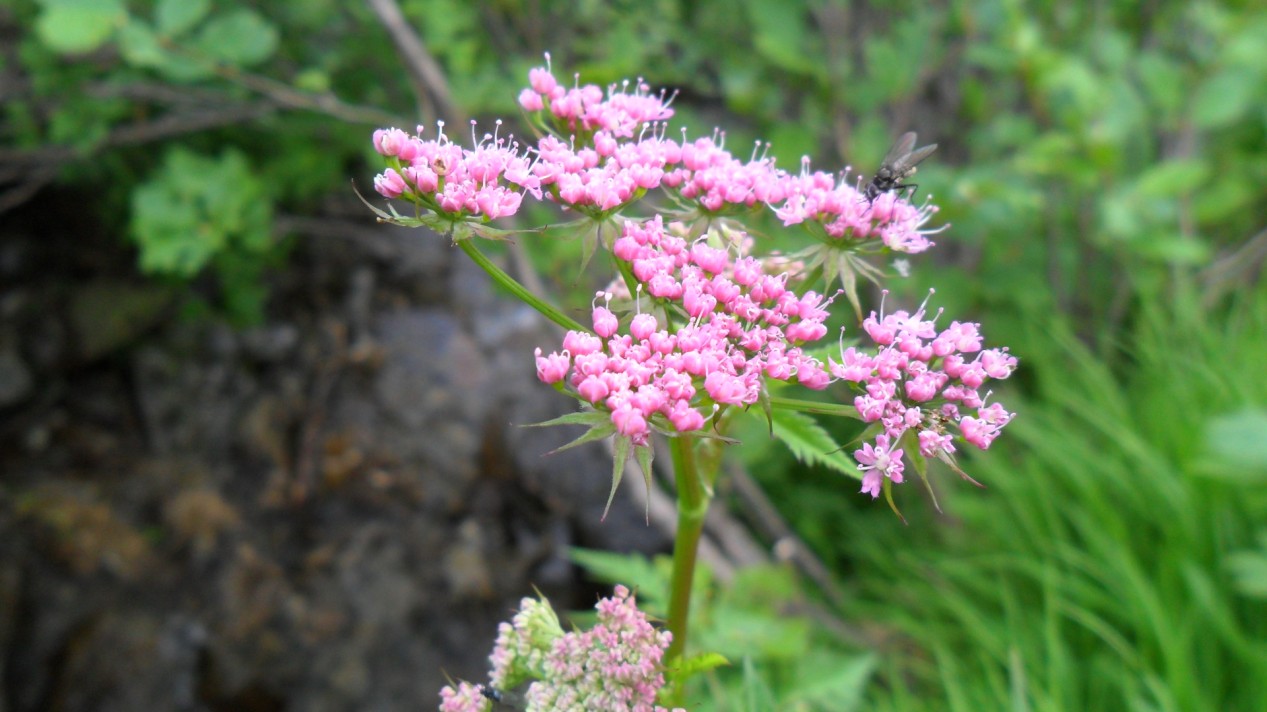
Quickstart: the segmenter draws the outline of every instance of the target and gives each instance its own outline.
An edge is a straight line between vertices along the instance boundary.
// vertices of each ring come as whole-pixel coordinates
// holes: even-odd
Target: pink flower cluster
[[[623,334],[619,318],[604,305],[593,309],[594,333],[571,331],[564,338],[562,350],[546,355],[536,349],[537,377],[551,385],[565,380],[583,400],[608,410],[615,430],[638,444],[645,444],[657,417],[663,417],[678,431],[700,430],[707,420],[698,407],[711,404],[747,406],[758,401],[763,378],[793,380],[813,389],[824,389],[832,379],[819,362],[802,351],[801,345],[821,339],[826,333],[827,302],[814,291],[801,296],[785,288],[786,275],[767,275],[760,260],[745,256],[734,259],[726,248],[710,246],[704,239],[692,243],[665,230],[660,217],[641,223],[627,221],[612,250],[616,257],[627,262],[638,285],[659,303],[674,306],[682,321],[670,326],[648,312],[634,315]]]
[[[530,171],[530,163],[520,154],[516,143],[493,135],[487,136],[472,149],[466,149],[450,141],[443,132],[436,139],[425,141],[396,128],[375,130],[373,138],[375,148],[380,154],[393,160],[392,165],[374,179],[375,190],[387,198],[406,197],[437,213],[456,220],[471,217],[486,220],[512,215],[520,208],[523,191],[541,199],[541,180]]]
[[[613,84],[606,92],[596,85],[578,85],[569,90],[560,84],[548,66],[534,68],[529,71],[529,86],[519,94],[519,103],[528,112],[543,112],[548,116],[557,132],[567,135],[586,135],[597,132],[603,132],[614,138],[633,138],[640,128],[649,124],[667,121],[674,113],[664,95],[650,94],[650,87],[640,80],[634,84],[634,91],[630,93],[627,81],[618,92]]]
[[[531,170],[550,199],[562,205],[580,210],[597,218],[603,213],[610,213],[636,200],[662,184],[666,167],[680,160],[680,148],[673,142],[649,136],[635,142],[619,142],[611,133],[600,131],[593,136],[593,146],[578,148],[550,134],[542,138],[535,149],[536,159]]]
[[[589,630],[564,633],[547,602],[525,598],[512,623],[502,623],[491,660],[493,667],[489,678],[497,690],[515,687],[528,680],[534,680],[525,694],[528,712],[590,711],[621,712],[671,712],[654,702],[665,682],[660,663],[672,637],[667,631],[657,631],[637,607],[635,598],[625,586],[616,586],[612,598],[601,599],[597,605],[597,624]],[[441,691],[441,712],[486,712],[490,705],[479,686],[463,682],[457,688],[447,687]]]
[[[681,163],[665,176],[664,185],[677,191],[683,199],[695,202],[707,212],[718,213],[731,206],[750,207],[763,204],[774,205],[785,199],[789,177],[786,172],[777,169],[772,158],[755,156],[747,162],[740,161],[724,148],[724,142],[711,138],[701,138],[691,142],[683,141],[681,148]]]
[[[874,312],[862,323],[865,331],[879,347],[874,356],[851,346],[842,350],[840,363],[829,358],[829,369],[837,378],[855,385],[862,391],[853,402],[864,422],[880,422],[884,431],[854,454],[864,475],[862,490],[877,498],[884,478],[901,483],[904,470],[902,440],[913,434],[923,457],[949,456],[956,450],[949,429],[956,426],[964,440],[984,450],[1014,416],[997,403],[986,406],[979,389],[990,379],[1007,379],[1018,363],[1005,349],[982,349],[978,324],[955,322],[939,332],[933,320],[925,320],[923,308],[912,314],[902,310],[880,318]],[[962,414],[974,408],[976,415]]]
[[[925,251],[935,244],[926,237],[945,228],[929,229],[922,228],[939,209],[927,202],[918,208],[900,197],[897,191],[882,194],[873,201],[868,200],[863,192],[843,178],[838,181],[830,174],[805,170],[798,176],[790,176],[783,181],[786,201],[774,211],[786,227],[808,221],[820,223],[828,236],[860,242],[876,239],[892,251],[912,254]]]
[[[529,148],[491,134],[467,150],[440,136],[428,142],[395,128],[375,131],[374,144],[379,153],[391,159],[389,167],[374,179],[375,189],[386,198],[402,197],[451,220],[489,220],[515,214],[525,193],[539,200],[544,198],[602,220],[660,187],[672,193],[674,199],[694,204],[704,213],[717,214],[731,208],[771,207],[786,225],[819,223],[825,236],[852,247],[877,242],[896,252],[916,253],[933,246],[926,236],[935,232],[924,227],[937,209],[929,203],[917,208],[892,191],[870,202],[856,187],[806,167],[796,176],[776,168],[773,157],[755,154],[747,162],[732,156],[718,136],[675,142],[664,137],[664,125],[674,112],[663,94],[652,94],[643,82],[604,89],[592,84],[564,88],[546,66],[530,70],[530,86],[520,94],[519,104],[553,130]]]

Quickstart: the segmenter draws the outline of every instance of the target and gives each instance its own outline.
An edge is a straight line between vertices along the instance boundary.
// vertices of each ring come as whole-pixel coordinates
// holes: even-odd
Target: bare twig
[[[440,66],[432,56],[418,35],[409,25],[395,0],[366,0],[370,7],[376,14],[403,58],[413,80],[419,100],[430,100],[434,102],[436,115],[453,125],[465,124],[467,118],[454,101],[446,78]]]
[[[345,324],[332,320],[326,324],[325,330],[330,343],[331,353],[317,365],[309,400],[304,410],[305,414],[301,424],[298,449],[294,458],[295,465],[294,474],[289,494],[293,503],[302,503],[314,486],[317,468],[320,462],[321,438],[328,404],[338,378],[347,362],[347,328]]]
[[[794,532],[751,475],[740,464],[728,463],[728,479],[746,512],[750,515],[764,536],[774,542],[774,553],[777,560],[790,561],[805,575],[810,578],[835,605],[840,606],[844,603],[844,594],[836,584],[827,568]]]
[[[1262,230],[1248,240],[1237,249],[1205,267],[1198,275],[1204,287],[1203,304],[1207,307],[1211,306],[1229,292],[1240,286],[1252,286],[1260,279],[1264,266],[1267,262],[1267,230]]]

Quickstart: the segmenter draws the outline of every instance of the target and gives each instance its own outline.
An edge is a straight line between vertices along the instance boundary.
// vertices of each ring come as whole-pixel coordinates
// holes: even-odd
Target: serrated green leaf
[[[821,427],[811,416],[784,410],[774,410],[772,420],[774,436],[785,444],[798,460],[805,463],[816,463],[861,480],[861,474],[851,459],[841,451],[840,447],[826,430]]]
[[[614,584],[619,583],[630,587],[638,596],[640,609],[652,616],[664,616],[667,611],[670,566],[662,566],[640,554],[626,554],[577,548],[571,548],[569,552],[570,557],[596,579]],[[657,557],[667,563],[668,557]]]
[[[155,12],[156,28],[158,33],[170,38],[175,37],[189,30],[206,16],[211,7],[210,0],[160,0]]]

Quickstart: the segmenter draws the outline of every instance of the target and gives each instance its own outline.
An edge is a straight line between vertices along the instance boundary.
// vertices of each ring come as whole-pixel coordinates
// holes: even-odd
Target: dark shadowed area
[[[0,650],[4,650],[2,710],[304,710],[413,709],[428,706],[447,676],[483,681],[497,626],[535,586],[561,609],[589,607],[597,595],[567,558],[568,546],[657,552],[667,543],[632,499],[618,497],[604,524],[599,521],[609,485],[610,456],[597,445],[545,456],[569,437],[567,430],[520,428],[561,414],[570,404],[534,379],[530,349],[553,339],[533,312],[490,293],[486,278],[441,236],[375,226],[348,201],[350,213],[326,215],[323,235],[300,237],[265,324],[240,332],[203,320],[174,319],[170,290],[137,278],[132,255],[80,217],[84,196],[49,191],[0,226],[0,395],[0,550]]]

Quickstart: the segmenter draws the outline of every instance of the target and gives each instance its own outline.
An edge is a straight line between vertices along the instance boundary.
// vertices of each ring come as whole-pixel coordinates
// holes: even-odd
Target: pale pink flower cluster
[[[939,209],[928,202],[917,208],[894,191],[882,194],[872,201],[854,185],[848,184],[847,176],[837,180],[832,174],[803,170],[800,175],[787,177],[783,183],[786,199],[774,212],[788,226],[808,221],[820,223],[828,236],[860,242],[877,239],[892,251],[912,254],[925,251],[935,244],[926,237],[943,229],[923,229],[925,225]]]
[[[440,712],[487,712],[491,704],[488,699],[484,697],[480,686],[463,681],[458,683],[457,687],[445,686],[440,693],[441,697]]]
[[[665,682],[660,663],[671,641],[671,633],[656,630],[636,606],[636,598],[625,586],[616,586],[612,597],[603,599],[596,605],[597,623],[589,630],[564,633],[547,602],[525,598],[511,623],[502,623],[491,659],[490,680],[494,688],[505,690],[533,679],[525,695],[528,712],[671,712],[654,702]],[[487,712],[491,703],[484,697],[480,686],[462,682],[456,688],[446,687],[441,692],[440,712]]]
[[[569,712],[589,712],[595,710],[615,712],[669,712],[663,707],[655,704],[658,691],[665,685],[660,663],[672,637],[668,631],[657,631],[637,608],[635,598],[625,586],[616,586],[613,597],[601,600],[597,605],[597,624],[589,630],[565,634],[556,641],[547,661],[545,678],[530,685],[526,696],[529,710]]]
[[[682,318],[675,324],[665,324],[649,312],[633,315],[622,332],[620,319],[604,305],[593,309],[593,333],[570,331],[564,338],[562,350],[546,355],[536,349],[537,376],[546,383],[566,382],[581,399],[609,411],[616,431],[639,445],[645,444],[657,418],[663,417],[678,432],[703,429],[706,419],[699,406],[722,405],[748,406],[759,400],[763,378],[796,382],[814,389],[826,388],[831,379],[820,363],[800,348],[826,335],[827,300],[812,291],[800,296],[785,287],[787,274],[767,275],[760,260],[747,256],[733,257],[729,250],[698,240],[693,243],[666,230],[660,217],[641,223],[627,221],[612,250],[616,257],[629,263],[633,277],[657,303],[674,305]]]
[[[925,320],[923,307],[912,314],[902,310],[880,318],[873,312],[863,323],[864,330],[879,347],[874,355],[852,347],[842,349],[840,362],[829,359],[830,373],[862,390],[853,403],[864,422],[880,422],[884,431],[854,454],[864,475],[862,491],[878,497],[884,478],[901,483],[904,471],[902,438],[914,433],[920,454],[926,457],[949,456],[956,450],[948,429],[955,426],[964,440],[984,450],[1014,416],[997,403],[986,405],[980,389],[990,379],[1007,379],[1018,363],[1005,349],[983,349],[978,324],[955,322],[938,332],[934,320]],[[975,410],[976,415],[964,415],[967,410]]]
[[[454,143],[442,132],[443,125],[436,140],[424,140],[397,128],[381,129],[374,132],[373,140],[375,148],[380,154],[391,159],[392,167],[375,177],[375,190],[387,198],[405,197],[437,213],[455,220],[469,218],[488,220],[512,215],[519,209],[524,191],[541,199],[541,180],[530,171],[531,164],[519,152],[517,143],[490,134],[469,150]],[[423,127],[418,126],[418,134],[423,134]]]

